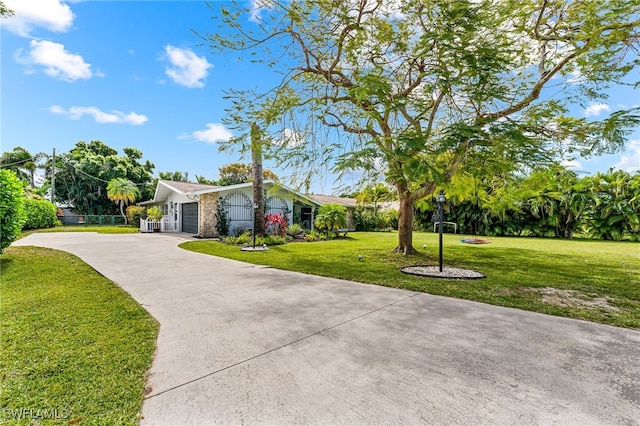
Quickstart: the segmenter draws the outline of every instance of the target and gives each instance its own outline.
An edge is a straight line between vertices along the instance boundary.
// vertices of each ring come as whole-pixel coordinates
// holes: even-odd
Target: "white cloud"
[[[191,88],[199,88],[204,87],[204,81],[209,74],[208,70],[214,66],[208,62],[205,57],[198,57],[192,50],[167,45],[165,48],[166,56],[163,58],[167,60],[171,63],[165,69],[166,75],[172,79],[177,84]]]
[[[618,163],[614,167],[629,173],[632,173],[640,170],[640,140],[631,140],[625,155],[623,155]]]
[[[249,10],[250,8],[250,13],[249,20],[253,22],[259,23],[261,21],[260,14],[263,10],[268,10],[272,4],[272,0],[251,0]]]
[[[222,124],[212,123],[206,124],[207,130],[201,130],[195,131],[190,135],[183,135],[178,138],[181,139],[186,139],[192,137],[199,141],[204,142],[210,143],[225,142],[229,140],[233,135],[230,131],[225,128]]]
[[[565,159],[561,161],[561,165],[570,169],[582,170],[584,169],[582,164],[577,160],[573,158],[569,159]]]
[[[282,130],[281,138],[275,141],[276,145],[281,145],[284,147],[293,148],[299,146],[304,143],[304,137],[298,132],[292,129],[286,128]]]
[[[46,74],[54,78],[70,82],[81,79],[88,79],[92,77],[91,65],[85,62],[81,55],[77,54],[73,54],[65,50],[64,45],[45,40],[41,41],[35,40],[30,41],[30,50],[27,55],[22,56],[22,50],[17,51],[15,55],[15,60],[19,63],[30,66],[34,65],[43,67]],[[33,69],[27,69],[27,73],[33,73]]]
[[[609,105],[602,103],[591,103],[584,111],[585,116],[587,117],[600,115],[601,112],[605,111],[609,111],[610,109]]]
[[[54,114],[65,115],[70,119],[74,120],[78,120],[85,115],[93,116],[96,123],[103,124],[118,124],[141,125],[148,121],[148,117],[143,115],[132,112],[127,114],[116,110],[109,112],[104,112],[94,106],[83,107],[75,106],[68,109],[58,105],[54,105],[49,108],[49,111]]]
[[[9,31],[24,37],[29,37],[32,30],[37,27],[43,27],[54,32],[65,32],[69,30],[73,23],[74,15],[68,5],[59,0],[4,0],[6,7],[14,11],[14,16],[2,20],[2,26]]]

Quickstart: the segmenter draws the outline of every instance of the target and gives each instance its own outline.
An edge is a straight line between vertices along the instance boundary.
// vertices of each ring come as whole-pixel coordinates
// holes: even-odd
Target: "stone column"
[[[199,204],[199,236],[205,238],[218,237],[217,227],[219,195],[218,193],[208,193],[200,195]]]

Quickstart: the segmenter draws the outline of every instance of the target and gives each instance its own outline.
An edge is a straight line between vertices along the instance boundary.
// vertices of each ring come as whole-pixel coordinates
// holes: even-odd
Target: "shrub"
[[[236,239],[236,244],[249,244],[253,242],[253,237],[251,232],[249,231],[244,231],[243,233],[239,235]]]
[[[276,214],[269,214],[264,216],[265,229],[270,230],[274,233],[278,235],[283,237],[286,235],[287,227],[287,219],[285,215],[281,212]]]
[[[219,202],[218,207],[217,230],[219,236],[226,236],[229,234],[229,230],[230,220],[228,219],[226,209],[223,207],[222,202]]]
[[[23,226],[23,229],[38,229],[54,227],[58,222],[56,214],[57,210],[54,204],[47,200],[33,199],[25,199],[25,204],[26,220]]]
[[[222,239],[224,243],[232,245],[253,245],[253,234],[250,232],[246,232],[236,237],[232,236],[228,236]],[[274,245],[280,245],[286,243],[286,238],[274,235],[268,235],[264,237],[256,237],[256,246],[260,246],[265,245],[269,246]]]
[[[320,207],[314,221],[315,228],[327,234],[330,232],[335,232],[337,237],[337,229],[346,227],[347,223],[347,212],[345,207],[335,203],[331,204],[326,204]]]
[[[146,218],[146,208],[139,206],[128,206],[126,210],[126,216],[129,223],[132,227],[140,227],[140,220]]]
[[[304,231],[301,225],[296,223],[293,223],[288,226],[286,230],[286,234],[292,237],[294,237],[304,232]]]
[[[4,169],[0,169],[0,254],[19,236],[26,218],[24,203],[24,189],[22,181],[18,178],[14,172]]]
[[[151,206],[147,211],[147,218],[153,220],[161,220],[163,216],[163,212],[160,208],[156,206]]]
[[[378,213],[381,219],[382,224],[381,228],[390,228],[396,230],[398,229],[399,211],[394,209],[390,209]]]
[[[305,241],[309,242],[322,240],[326,240],[326,235],[314,229],[305,236]]]
[[[223,238],[222,237],[221,241],[226,244],[233,245],[237,244],[237,241],[238,237],[232,236],[227,236]]]
[[[256,238],[256,245],[265,245],[270,246],[277,245],[281,245],[286,243],[286,238],[284,237],[273,235],[268,235],[264,237],[260,237]]]
[[[251,232],[246,231],[237,236],[229,236],[225,237],[222,241],[227,244],[235,245],[238,244],[248,244],[253,242],[253,238]]]
[[[354,210],[354,224],[357,231],[373,231],[377,226],[377,222],[372,209],[368,208],[359,207]]]

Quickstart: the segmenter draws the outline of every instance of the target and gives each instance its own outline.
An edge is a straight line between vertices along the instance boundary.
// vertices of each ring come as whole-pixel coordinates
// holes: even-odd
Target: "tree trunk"
[[[128,224],[126,216],[123,210],[123,202],[124,201],[120,200],[120,211],[123,217],[125,222],[125,227]]]
[[[258,126],[253,123],[251,131],[252,172],[254,209],[254,235],[259,236],[265,236],[264,209],[263,169],[262,164],[262,150]]]
[[[398,246],[392,251],[405,255],[416,254],[417,252],[412,245],[413,219],[413,213],[414,201],[411,195],[406,191],[402,191],[399,187],[399,200],[400,206],[399,210],[398,231]]]

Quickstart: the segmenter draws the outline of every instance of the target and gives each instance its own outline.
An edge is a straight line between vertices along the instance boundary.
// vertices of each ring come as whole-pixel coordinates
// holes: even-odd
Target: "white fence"
[[[155,232],[179,232],[178,224],[168,216],[164,216],[160,221],[155,220],[141,219],[140,222],[140,231],[144,233]]]
[[[140,231],[144,233],[153,232],[159,232],[160,230],[160,222],[158,221],[144,219],[140,219]]]
[[[179,231],[177,222],[173,220],[170,216],[164,216],[161,222],[161,232],[177,232]]]

